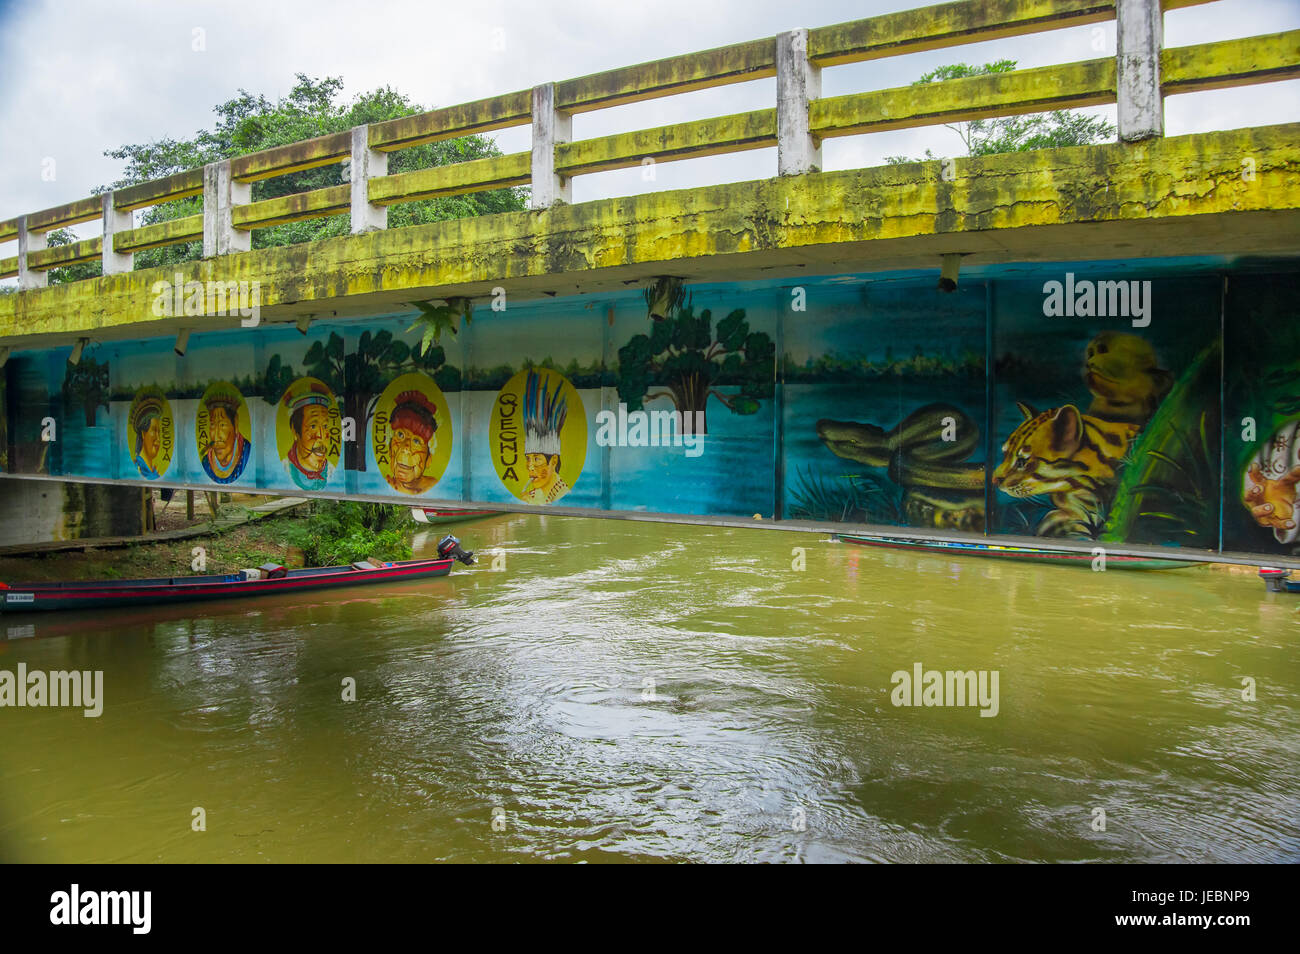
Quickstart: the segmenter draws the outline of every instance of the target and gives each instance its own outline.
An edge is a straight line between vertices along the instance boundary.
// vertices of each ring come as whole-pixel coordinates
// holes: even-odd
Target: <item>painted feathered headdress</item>
[[[561,451],[561,432],[567,416],[567,402],[562,398],[563,379],[557,382],[554,392],[550,392],[542,375],[530,369],[526,380],[524,410],[525,438],[525,454],[559,455]]]

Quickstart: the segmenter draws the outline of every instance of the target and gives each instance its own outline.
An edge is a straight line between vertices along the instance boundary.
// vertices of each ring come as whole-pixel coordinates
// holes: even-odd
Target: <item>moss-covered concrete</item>
[[[1300,123],[1121,144],[1046,150],[956,161],[951,182],[938,162],[786,177],[449,221],[230,255],[174,268],[134,272],[0,297],[0,343],[17,345],[55,337],[165,334],[174,326],[152,315],[151,285],[180,271],[185,280],[259,281],[264,321],[280,315],[354,313],[450,294],[484,295],[499,284],[513,294],[559,286],[587,290],[605,282],[664,273],[734,277],[750,263],[791,268],[817,261],[875,267],[877,263],[932,263],[945,251],[976,252],[975,262],[1031,260],[1058,247],[1064,259],[1300,251]]]

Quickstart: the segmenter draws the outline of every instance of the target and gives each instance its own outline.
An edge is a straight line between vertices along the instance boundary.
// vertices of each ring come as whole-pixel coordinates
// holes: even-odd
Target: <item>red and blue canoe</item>
[[[835,534],[834,538],[847,543],[949,556],[972,556],[1021,562],[1092,567],[1094,556],[1089,550],[1077,551],[1027,546],[1005,545],[975,541],[953,541],[903,538],[871,534]],[[1105,559],[1106,569],[1149,570],[1173,569],[1200,565],[1199,561],[1185,561],[1107,553]]]
[[[165,578],[74,582],[0,583],[0,615],[21,612],[137,607],[283,594],[295,594],[337,587],[388,583],[448,575],[454,562],[474,563],[473,554],[460,548],[457,538],[449,536],[439,543],[437,559],[384,562],[369,560],[342,566],[296,569],[270,564],[254,570],[243,570],[226,574]]]

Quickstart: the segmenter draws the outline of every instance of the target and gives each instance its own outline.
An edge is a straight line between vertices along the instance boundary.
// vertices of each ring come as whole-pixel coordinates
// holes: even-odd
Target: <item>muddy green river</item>
[[[1199,568],[1141,574],[883,552],[829,542],[823,535],[508,514],[454,528],[481,563],[444,579],[295,598],[70,615],[0,617],[0,670],[102,670],[102,715],[88,719],[79,708],[0,708],[0,859],[11,861],[1300,861],[1300,597],[1268,594],[1253,576]],[[963,705],[926,705],[920,688],[902,684],[919,670],[984,673],[983,697]],[[957,702],[945,680],[928,699]]]

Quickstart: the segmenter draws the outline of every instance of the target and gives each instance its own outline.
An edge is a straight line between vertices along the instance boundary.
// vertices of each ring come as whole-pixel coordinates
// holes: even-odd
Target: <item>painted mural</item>
[[[420,372],[411,372],[393,379],[379,397],[371,421],[371,449],[377,468],[391,488],[404,494],[417,495],[425,493],[435,486],[445,471],[452,453],[453,437],[448,401],[432,378]]]
[[[1294,275],[1242,275],[1229,277],[1226,299],[1225,346],[1225,418],[1223,434],[1225,466],[1223,502],[1223,548],[1300,556],[1300,508],[1297,504],[1297,487],[1300,483],[1300,322],[1296,322],[1300,298],[1300,278]]]
[[[494,468],[503,486],[522,502],[532,504],[553,504],[565,497],[580,478],[585,461],[587,446],[586,412],[579,393],[564,375],[547,369],[529,369],[516,374],[502,387],[495,398],[490,428]]]
[[[176,486],[372,495],[436,502],[816,520],[850,524],[1300,555],[1300,331],[1292,313],[1299,298],[1295,273],[1229,272],[1167,264],[1144,273],[1136,263],[1099,263],[974,273],[949,294],[936,290],[932,274],[846,275],[802,281],[693,284],[669,277],[617,294],[480,307],[473,320],[424,342],[408,311],[353,320],[192,333],[183,357],[168,338],[88,344],[74,366],[68,348],[14,352],[0,374],[0,468],[7,472],[111,478]]]
[[[1221,278],[1212,275],[1157,278],[1079,269],[1047,281],[999,282],[993,312],[993,387],[997,462],[991,474],[996,531],[1088,540],[1213,548],[1218,546]],[[1053,302],[1057,289],[1069,305]]]
[[[970,283],[951,294],[936,295],[933,288],[906,281],[871,281],[863,277],[845,279],[817,293],[807,313],[786,324],[784,366],[786,514],[795,518],[980,532],[986,527],[986,373],[985,369],[986,289]]]
[[[252,444],[251,416],[244,397],[234,385],[224,381],[217,381],[209,385],[199,400],[194,427],[196,450],[205,475],[216,484],[231,484],[239,479],[250,459]]]
[[[126,438],[129,457],[140,476],[150,480],[156,480],[167,474],[176,450],[175,421],[170,403],[159,389],[149,386],[137,392],[132,400],[127,417],[129,427]]]

